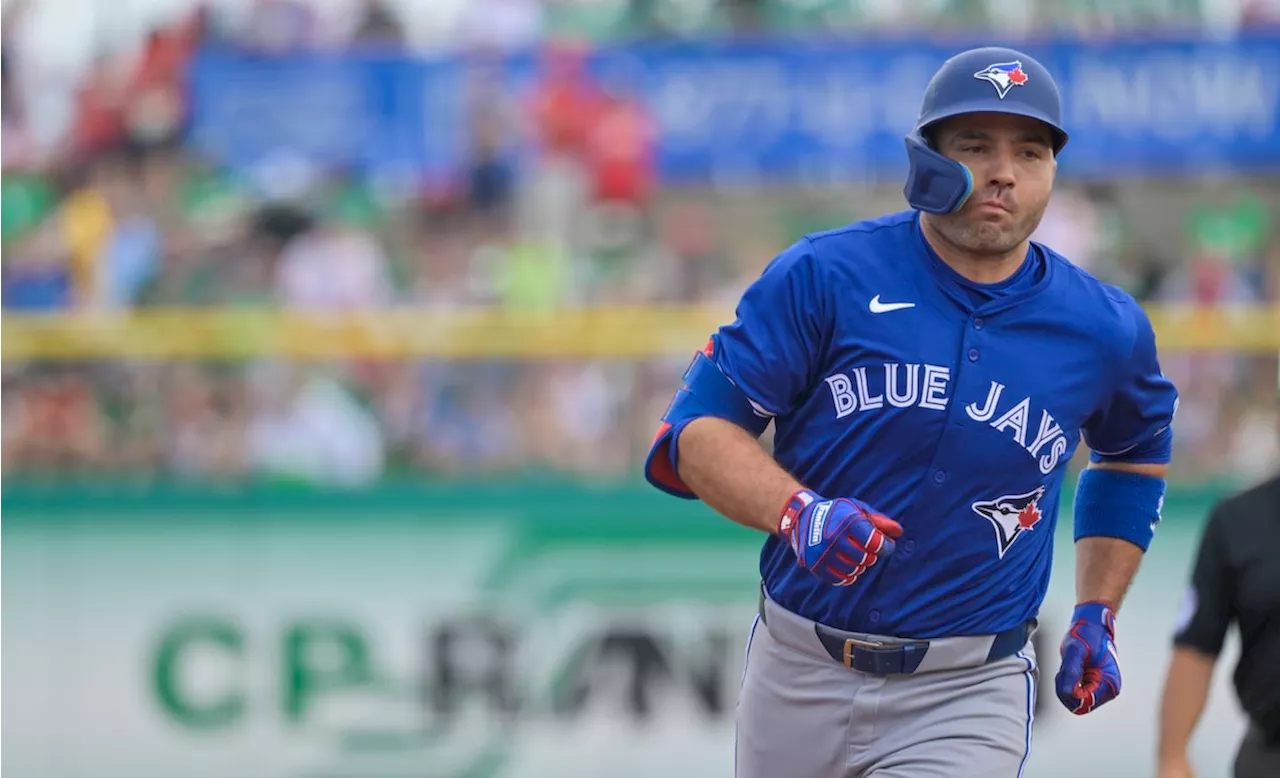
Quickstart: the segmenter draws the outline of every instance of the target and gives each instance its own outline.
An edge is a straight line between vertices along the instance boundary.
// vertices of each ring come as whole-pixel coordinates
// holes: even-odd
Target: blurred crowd
[[[248,306],[327,311],[402,306],[437,309],[476,305],[545,310],[580,304],[731,303],[771,257],[799,235],[901,207],[900,186],[845,186],[835,190],[670,191],[656,185],[651,132],[643,107],[607,90],[584,91],[574,78],[575,48],[551,49],[543,80],[517,105],[479,91],[473,107],[470,154],[450,180],[422,186],[285,162],[252,170],[220,170],[184,143],[185,69],[196,48],[210,40],[269,51],[316,45],[408,46],[425,23],[389,0],[349,4],[340,37],[319,7],[297,0],[267,0],[182,12],[82,73],[62,123],[32,121],[30,82],[6,18],[4,51],[3,304],[6,314],[209,306]],[[556,471],[633,477],[686,361],[384,361],[355,357],[339,361],[12,363],[4,364],[3,459],[5,473],[76,475],[109,473],[221,480],[261,477],[353,486],[396,475]],[[1036,237],[1146,302],[1251,303],[1280,301],[1280,181],[1224,180],[1063,184]],[[715,34],[764,28],[786,31],[861,25],[987,26],[1014,4],[985,0],[615,0],[474,0],[441,6],[460,46],[520,46],[568,35],[576,41],[653,33]],[[1179,478],[1251,477],[1280,461],[1275,358],[1216,353],[1166,356],[1166,372],[1182,387],[1176,469]],[[1106,30],[1155,19],[1165,26],[1267,24],[1280,19],[1280,2],[1121,2],[1017,3],[1026,24]],[[518,170],[499,152],[511,133],[521,133],[539,148],[536,164]]]
[[[249,1],[250,13],[224,13],[225,28],[233,34],[269,19],[278,29],[289,26],[294,44],[325,46],[373,41],[417,48],[515,48],[534,45],[549,38],[596,42],[645,37],[719,37],[765,33],[811,33],[994,30],[1019,34],[1082,32],[1098,35],[1157,26],[1166,30],[1210,27],[1227,32],[1280,22],[1276,0],[1025,0],[1016,4],[1000,0],[465,0],[439,0],[430,4],[405,0],[350,0],[320,4],[297,0]],[[274,10],[256,18],[253,13],[268,6]]]

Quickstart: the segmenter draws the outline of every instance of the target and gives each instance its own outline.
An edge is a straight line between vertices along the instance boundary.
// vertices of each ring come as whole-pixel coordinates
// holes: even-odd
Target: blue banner
[[[937,66],[965,45],[880,40],[856,41],[639,45],[598,51],[591,57],[588,71],[613,83],[625,82],[651,114],[656,129],[659,176],[671,183],[820,181],[900,177],[906,165],[901,138],[912,126],[924,88]],[[1164,176],[1213,170],[1280,171],[1280,37],[1268,36],[1225,41],[1057,42],[1018,45],[1054,72],[1062,94],[1070,141],[1060,160],[1060,175],[1080,177]],[[193,134],[199,146],[232,164],[248,164],[284,150],[308,158],[358,167],[407,169],[433,177],[456,175],[464,163],[468,140],[467,99],[471,71],[460,61],[351,58],[269,60],[206,52],[193,71]],[[538,78],[536,60],[525,55],[497,65],[497,79],[513,104],[523,104]]]
[[[836,43],[790,50],[738,48],[653,51],[646,59],[646,93],[661,128],[662,173],[673,178],[759,175],[765,178],[898,175],[905,166],[902,138],[913,124],[925,86],[935,69],[958,48],[880,43],[851,46]],[[1087,47],[1070,43],[1025,47],[1055,75],[1063,97],[1066,128],[1072,137],[1060,161],[1062,175],[1157,175],[1219,166],[1280,169],[1280,38],[1224,44],[1200,43],[1113,44]]]
[[[309,57],[269,58],[221,50],[201,52],[190,71],[191,141],[210,156],[232,166],[245,167],[292,159],[368,172],[405,172],[428,178],[452,176],[465,147],[465,115],[461,93],[465,71],[458,62],[365,57]]]

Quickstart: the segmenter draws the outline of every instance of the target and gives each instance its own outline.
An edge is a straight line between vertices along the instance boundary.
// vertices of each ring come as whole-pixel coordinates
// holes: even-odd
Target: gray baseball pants
[[[817,637],[814,624],[766,598],[751,632],[736,715],[735,778],[1021,778],[1030,752],[1038,669],[1030,640],[1013,656],[985,663],[991,638],[972,637],[932,640],[919,667],[911,674],[872,675],[851,669],[828,654]]]

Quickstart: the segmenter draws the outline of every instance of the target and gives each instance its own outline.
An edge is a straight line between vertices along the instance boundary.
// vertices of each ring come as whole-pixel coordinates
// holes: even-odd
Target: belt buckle
[[[887,645],[883,642],[862,640],[855,638],[846,638],[843,645],[842,656],[844,666],[849,669],[854,669],[853,664],[853,653],[855,648],[881,649]]]

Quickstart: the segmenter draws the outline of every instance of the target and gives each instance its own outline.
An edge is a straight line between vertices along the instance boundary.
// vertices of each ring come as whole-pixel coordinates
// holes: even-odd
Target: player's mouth
[[[977,205],[977,210],[982,213],[1003,214],[1011,214],[1012,210],[999,200],[993,199],[988,199],[979,202]]]

